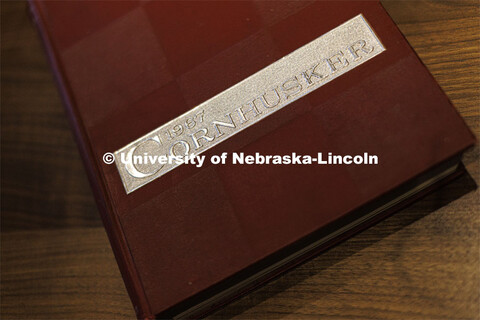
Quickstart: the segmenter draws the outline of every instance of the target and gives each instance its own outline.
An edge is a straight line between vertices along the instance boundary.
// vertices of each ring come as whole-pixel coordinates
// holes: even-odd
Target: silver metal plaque
[[[173,156],[198,155],[300,98],[378,55],[386,50],[364,17],[360,14],[339,26],[222,92],[115,152],[115,162],[127,194],[134,191],[178,166],[175,162],[163,164],[152,160],[159,156]],[[134,163],[134,158],[153,156],[148,163]]]

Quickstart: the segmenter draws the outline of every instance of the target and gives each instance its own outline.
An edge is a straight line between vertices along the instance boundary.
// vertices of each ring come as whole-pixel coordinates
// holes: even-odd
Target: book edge
[[[106,200],[108,197],[108,191],[105,186],[104,182],[94,160],[92,148],[91,150],[85,129],[79,119],[81,119],[72,95],[72,92],[68,85],[63,69],[58,58],[58,54],[55,48],[48,32],[48,28],[43,17],[41,10],[40,0],[28,0],[27,5],[29,13],[41,39],[47,59],[49,63],[71,128],[86,171],[91,188],[106,232],[112,249],[137,316],[140,319],[154,319],[155,317],[152,312],[134,263],[121,225],[113,210]]]

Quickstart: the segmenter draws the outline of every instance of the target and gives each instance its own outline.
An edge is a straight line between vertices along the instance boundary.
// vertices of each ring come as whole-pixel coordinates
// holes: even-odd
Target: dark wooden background
[[[26,4],[22,1],[1,1],[1,319],[61,319],[99,318],[132,319],[134,314],[102,225],[75,144],[38,36],[27,15]],[[475,181],[480,182],[479,151],[477,147],[465,155],[464,161],[469,174],[375,226],[336,247],[214,314],[212,318],[237,318],[392,319],[480,319],[480,245],[479,192],[475,190]],[[479,1],[386,1],[384,5],[476,135],[480,138],[480,19]]]

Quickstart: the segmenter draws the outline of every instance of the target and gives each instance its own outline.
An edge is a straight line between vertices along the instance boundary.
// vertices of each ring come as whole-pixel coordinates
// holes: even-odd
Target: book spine
[[[82,158],[93,193],[106,231],[113,251],[129,295],[132,302],[138,319],[155,319],[152,313],[142,285],[131,255],[120,223],[110,204],[106,199],[108,199],[108,193],[100,172],[96,165],[93,152],[91,148],[78,110],[74,101],[71,89],[69,86],[59,60],[56,49],[49,34],[47,25],[42,14],[42,5],[40,0],[28,0],[28,10],[33,21],[40,36],[47,56],[66,112],[80,153]]]

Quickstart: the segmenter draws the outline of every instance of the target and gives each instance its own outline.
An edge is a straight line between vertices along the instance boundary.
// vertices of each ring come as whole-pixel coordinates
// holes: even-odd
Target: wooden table
[[[1,173],[1,242],[1,319],[109,318],[132,319],[134,314],[102,225],[74,142],[38,36],[27,15],[25,3],[1,1],[1,84]],[[236,318],[393,319],[480,319],[479,192],[474,190],[479,178],[479,150],[477,146],[465,155],[464,162],[470,174],[461,178],[412,206],[323,254],[273,282],[214,314],[212,318]],[[387,1],[384,5],[469,125],[479,137],[480,101],[480,10],[478,1],[423,2]]]

